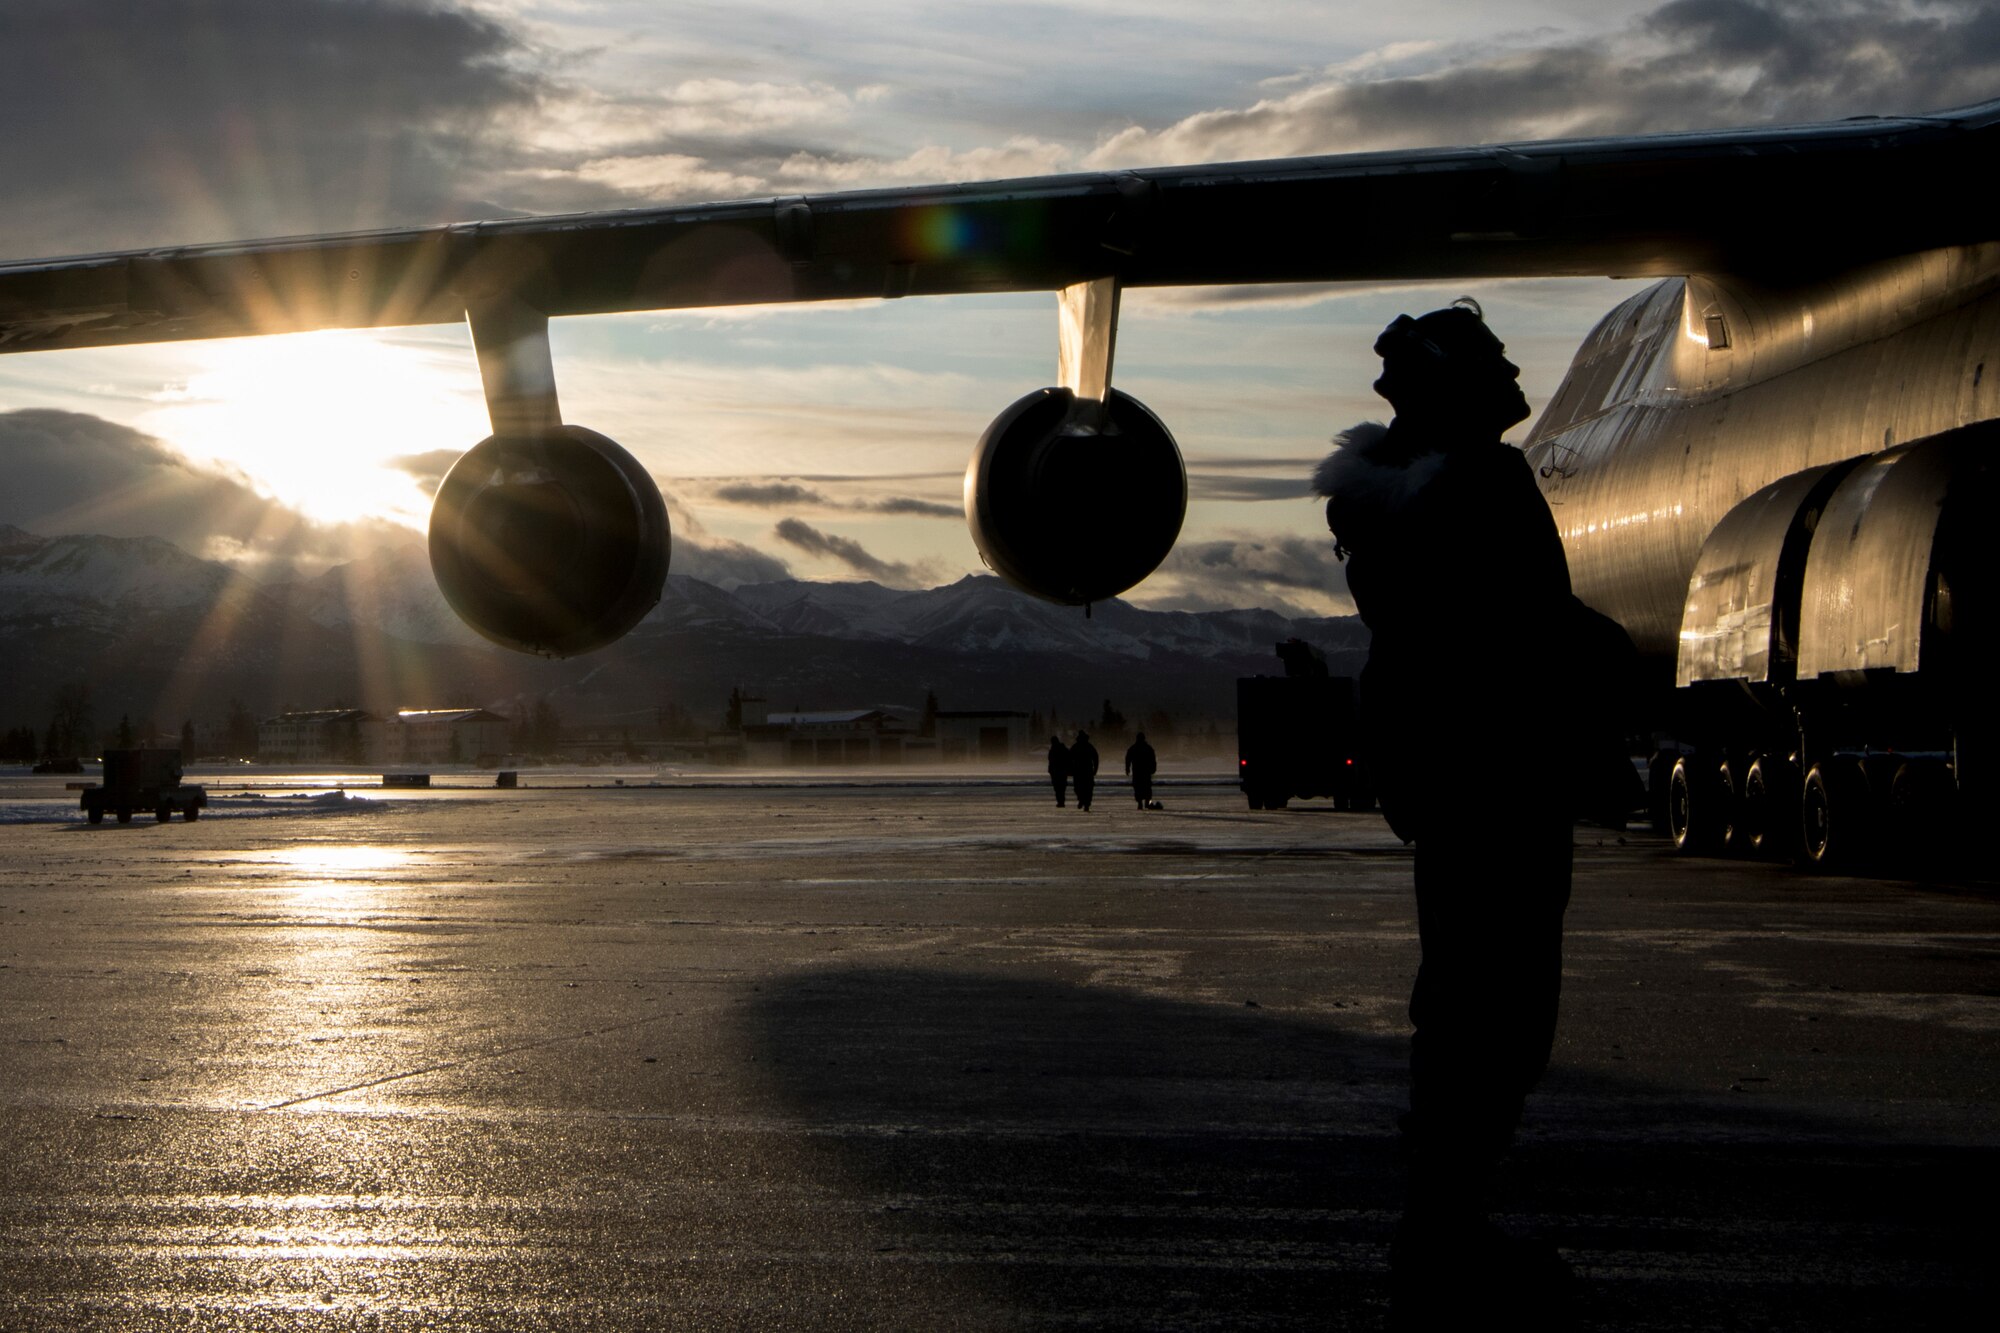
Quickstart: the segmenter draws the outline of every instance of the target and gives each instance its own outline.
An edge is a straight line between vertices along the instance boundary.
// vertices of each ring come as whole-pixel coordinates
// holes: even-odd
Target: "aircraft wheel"
[[[1720,850],[1728,825],[1726,815],[1726,789],[1718,768],[1694,756],[1681,756],[1674,764],[1669,781],[1667,808],[1670,835],[1677,850],[1688,855],[1712,855]]]
[[[1817,869],[1834,870],[1848,868],[1863,860],[1873,846],[1874,821],[1869,787],[1859,764],[1852,759],[1833,759],[1813,766],[1805,778],[1801,803],[1801,844],[1806,861]]]
[[[1751,855],[1789,859],[1797,850],[1798,813],[1793,807],[1796,793],[1800,790],[1800,779],[1795,766],[1785,760],[1771,756],[1760,756],[1751,765],[1745,777],[1738,826],[1747,835],[1745,848]]]
[[[1932,859],[1947,851],[1957,803],[1956,783],[1948,764],[1939,759],[1915,758],[1900,764],[1889,786],[1887,830],[1894,839],[1897,851],[1920,861]]]
[[[1649,759],[1647,785],[1647,803],[1652,831],[1657,834],[1670,836],[1672,831],[1669,796],[1673,768],[1679,757],[1675,751],[1657,750]]]
[[[1754,831],[1748,824],[1742,798],[1747,771],[1741,763],[1725,760],[1716,767],[1717,780],[1716,788],[1721,800],[1718,850],[1735,855],[1748,855],[1753,843]]]

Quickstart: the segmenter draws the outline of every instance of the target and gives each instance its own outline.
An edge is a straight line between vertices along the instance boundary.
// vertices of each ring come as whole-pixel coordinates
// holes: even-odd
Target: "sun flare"
[[[334,523],[373,517],[421,528],[428,514],[429,496],[403,460],[444,449],[467,449],[490,431],[472,349],[441,336],[384,335],[363,331],[332,331],[207,343],[184,381],[163,391],[139,424],[197,462],[221,465],[246,477],[255,488],[316,521]]]

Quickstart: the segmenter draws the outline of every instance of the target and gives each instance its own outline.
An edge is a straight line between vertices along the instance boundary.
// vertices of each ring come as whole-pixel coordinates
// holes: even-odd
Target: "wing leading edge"
[[[166,249],[0,264],[0,353],[301,331],[459,322],[472,304],[508,296],[552,316],[760,303],[1056,289],[1097,277],[1116,277],[1126,287],[1556,275],[1815,274],[1867,259],[1993,237],[1972,190],[2000,144],[2000,100],[1938,115],[1713,132],[1386,152],[864,191]]]

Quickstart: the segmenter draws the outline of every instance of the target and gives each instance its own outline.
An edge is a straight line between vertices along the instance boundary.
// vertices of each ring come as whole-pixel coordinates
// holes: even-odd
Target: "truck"
[[[1275,646],[1284,675],[1243,677],[1237,680],[1237,727],[1240,787],[1251,810],[1283,809],[1291,799],[1331,798],[1337,810],[1373,810],[1375,797],[1360,750],[1354,679],[1330,675],[1322,651],[1302,640],[1290,639]]]
[[[203,786],[184,784],[181,752],[177,749],[155,749],[107,749],[103,755],[103,783],[82,788],[80,806],[90,824],[100,824],[108,810],[121,824],[130,823],[135,813],[151,811],[162,824],[178,812],[187,823],[196,820],[208,802]]]

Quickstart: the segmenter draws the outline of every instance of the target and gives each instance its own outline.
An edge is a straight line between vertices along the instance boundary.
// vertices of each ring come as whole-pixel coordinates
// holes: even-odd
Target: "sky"
[[[991,4],[663,2],[634,0],[5,0],[0,14],[0,261],[187,243],[1052,172],[1921,112],[2000,97],[2000,0],[1494,0],[1490,3],[1152,0]],[[905,588],[949,582],[981,567],[961,514],[962,472],[983,425],[1018,396],[1055,381],[1055,298],[1041,294],[642,314],[557,320],[551,333],[565,418],[619,439],[660,479],[675,527],[674,571],[719,581],[866,578]],[[457,326],[0,356],[0,521],[35,531],[156,535],[267,577],[318,569],[419,534],[441,472],[489,430],[467,333]],[[1552,396],[1579,340],[1639,283],[1570,278],[1381,288],[1353,285],[1127,293],[1113,379],[1163,417],[1186,455],[1192,498],[1179,546],[1129,600],[1185,610],[1258,605],[1298,615],[1351,610],[1306,474],[1338,429],[1381,413],[1370,344],[1388,320],[1474,294],[1509,347],[1537,410]]]

